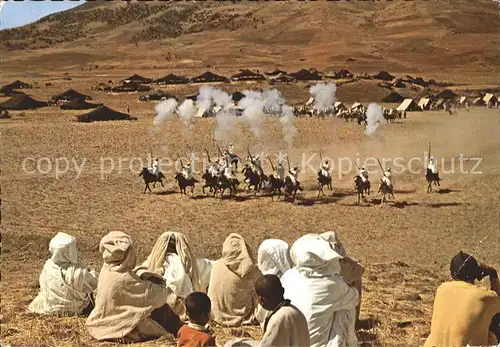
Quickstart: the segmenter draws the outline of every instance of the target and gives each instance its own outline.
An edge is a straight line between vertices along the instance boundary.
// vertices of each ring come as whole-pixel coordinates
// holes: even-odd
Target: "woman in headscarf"
[[[90,335],[100,341],[118,341],[122,343],[138,342],[158,338],[169,332],[175,335],[181,325],[179,318],[166,303],[166,287],[162,278],[142,267],[136,267],[136,251],[130,236],[118,231],[113,231],[103,237],[100,243],[100,249],[104,262],[97,287],[96,304],[94,309],[87,320],[86,325]]]
[[[223,245],[222,258],[216,261],[213,266],[208,293],[212,303],[212,318],[217,324],[228,327],[235,327],[247,324],[253,324],[255,320],[255,313],[257,306],[257,302],[254,293],[254,287],[255,283],[262,275],[250,253],[249,247],[241,235],[232,232],[226,239]]]
[[[159,237],[150,254],[143,266],[158,274],[163,277],[166,283],[168,294],[167,302],[181,318],[186,319],[185,314],[185,310],[184,299],[193,292],[206,292],[209,282],[211,267],[210,261],[203,259],[196,259],[184,234],[175,232],[165,232]]]
[[[29,311],[34,313],[56,315],[75,315],[88,314],[92,308],[92,304],[91,296],[97,285],[97,281],[98,274],[77,263],[77,250],[75,238],[65,233],[58,232],[50,242],[49,249],[52,255],[50,259],[47,260],[39,277],[40,287],[40,291],[38,295],[31,303],[28,308]]]
[[[295,267],[288,271],[282,276],[281,281],[285,290],[285,298],[290,300],[306,317],[309,328],[311,347],[328,347],[357,346],[357,341],[355,330],[355,323],[356,307],[359,303],[359,296],[356,289],[347,285],[340,275],[340,265],[339,261],[342,257],[330,247],[329,243],[319,235],[309,234],[298,239],[291,248],[290,255]]]
[[[257,257],[257,263],[259,268],[263,275],[271,274],[276,275],[279,279],[288,270],[293,266],[289,254],[289,246],[284,240],[268,239],[263,241],[259,247]],[[271,315],[272,312],[264,309],[260,304],[258,307],[256,317],[262,327],[264,324],[267,317]]]
[[[355,287],[358,291],[360,298],[360,302],[361,304],[362,282],[362,275],[364,274],[365,268],[356,260],[350,257],[347,253],[337,234],[333,231],[329,231],[321,234],[322,237],[327,241],[328,241],[333,250],[343,257],[340,260],[340,275],[349,286]],[[356,309],[356,319],[359,320],[360,312],[360,304]]]

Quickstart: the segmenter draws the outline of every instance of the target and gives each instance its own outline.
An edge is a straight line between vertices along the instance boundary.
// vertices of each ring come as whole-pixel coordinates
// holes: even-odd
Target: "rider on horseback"
[[[299,171],[298,167],[295,167],[291,169],[290,168],[288,177],[291,179],[292,183],[296,185],[300,185],[300,182],[298,180],[298,175]]]
[[[285,169],[281,161],[278,161],[276,167],[276,175],[279,180],[284,181],[285,177]]]
[[[318,171],[318,176],[322,175],[328,178],[330,177],[330,168],[328,160],[325,160],[322,164],[319,170]]]
[[[382,182],[384,183],[390,188],[394,187],[393,186],[392,183],[392,175],[391,170],[392,169],[388,168],[384,171],[384,177],[383,175]]]
[[[358,175],[361,179],[363,183],[368,181],[368,172],[365,168],[364,166],[359,170]]]
[[[159,165],[158,158],[155,158],[153,161],[151,168],[148,168],[148,171],[152,174],[156,176],[158,179],[159,175]]]
[[[232,166],[227,166],[224,170],[224,176],[228,181],[232,182],[233,178],[234,180],[233,174],[233,170]]]
[[[438,173],[437,164],[436,160],[432,155],[429,159],[429,163],[427,168],[434,174],[437,175]]]
[[[184,165],[183,164],[181,172],[184,178],[186,179],[190,179],[191,177],[192,167],[191,169],[191,164],[190,162],[186,162],[188,163]]]

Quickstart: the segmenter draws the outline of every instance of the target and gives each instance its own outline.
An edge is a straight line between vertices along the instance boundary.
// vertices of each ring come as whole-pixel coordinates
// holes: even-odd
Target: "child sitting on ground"
[[[211,307],[211,300],[207,295],[201,292],[192,292],[185,300],[186,313],[189,319],[189,323],[180,328],[178,332],[178,347],[215,347],[216,345],[215,340],[207,329],[206,326],[210,319]]]

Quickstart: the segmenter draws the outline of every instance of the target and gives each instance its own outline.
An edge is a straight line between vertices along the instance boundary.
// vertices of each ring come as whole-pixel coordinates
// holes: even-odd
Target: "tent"
[[[282,70],[276,69],[273,71],[269,72],[265,72],[265,75],[269,76],[273,76],[274,77],[280,75],[287,75],[287,72]]]
[[[205,115],[206,111],[206,109],[202,106],[200,106],[197,111],[197,112],[194,117],[197,118],[201,118]]]
[[[155,84],[169,85],[176,84],[184,84],[189,83],[189,79],[187,77],[181,76],[176,75],[171,73],[165,76],[154,81],[152,82]]]
[[[486,104],[483,98],[477,97],[479,98],[474,99],[472,103],[473,105],[478,106],[486,106]]]
[[[89,122],[100,121],[121,120],[131,120],[131,116],[127,114],[115,111],[105,106],[101,106],[96,109],[88,113],[76,116],[78,122]]]
[[[4,102],[0,104],[0,108],[7,110],[24,110],[35,109],[48,106],[48,103],[46,102],[36,100],[24,94],[16,95]]]
[[[19,80],[17,80],[13,82],[4,86],[5,87],[12,89],[31,89],[33,86],[30,84],[23,82]]]
[[[111,89],[112,92],[118,92],[116,93],[123,92],[147,92],[151,90],[151,87],[137,83],[131,83],[133,82],[125,84],[118,86],[117,86]]]
[[[401,103],[405,98],[398,93],[396,92],[392,92],[388,95],[383,99],[382,98],[382,102],[387,103]]]
[[[406,84],[404,83],[403,83],[402,79],[398,78],[399,79],[394,80],[392,84],[393,87],[398,88],[406,88]]]
[[[1,87],[0,90],[0,94],[4,95],[5,96],[24,95],[25,95],[25,93],[21,91],[13,89],[13,88],[8,85]]]
[[[73,89],[68,89],[68,90],[60,94],[53,96],[52,99],[54,102],[61,101],[71,101],[77,99],[92,100],[91,96],[85,95]]]
[[[425,82],[423,78],[419,77],[418,77],[413,80],[413,82],[414,84],[419,85],[425,87],[429,84]]]
[[[298,71],[289,75],[298,81],[317,80],[321,80],[322,78],[319,74],[315,69],[305,70],[306,69],[302,69]]]
[[[59,107],[63,110],[76,110],[93,109],[104,105],[102,104],[95,104],[86,102],[84,98],[78,98],[66,103],[63,104]]]
[[[131,83],[137,83],[148,84],[152,82],[152,79],[148,78],[146,78],[137,74],[135,74],[123,80],[120,82],[124,84]]]
[[[385,71],[381,71],[372,77],[375,79],[383,80],[388,81],[392,81],[395,77],[389,74],[389,73]]]
[[[355,103],[351,106],[351,110],[352,108],[353,110],[364,106],[360,103],[357,102]]]
[[[221,82],[229,82],[229,81],[226,77],[218,75],[208,71],[206,71],[206,72],[198,76],[191,78],[190,82],[195,83],[202,83]]]
[[[447,100],[455,98],[459,96],[452,91],[448,89],[446,89],[444,90],[435,96],[439,99],[443,99]]]
[[[493,105],[498,103],[498,99],[492,94],[488,93],[483,97],[483,101],[484,101],[486,105]]]
[[[280,75],[275,76],[270,79],[270,84],[281,83],[291,83],[295,81],[295,79],[293,76],[284,74],[280,74]]]
[[[334,109],[336,110],[347,109],[347,105],[346,107],[342,102],[338,101],[334,103]]]
[[[406,99],[397,107],[397,111],[415,111],[422,110],[418,108],[418,106],[413,99]]]
[[[428,110],[430,108],[431,100],[428,98],[422,98],[419,100],[418,107],[423,110]]]
[[[309,106],[313,104],[314,102],[314,98],[312,97],[310,97],[306,103],[307,106]]]
[[[174,95],[170,93],[159,90],[148,94],[141,95],[139,98],[140,101],[144,101],[153,100],[158,101],[164,99],[162,98],[169,99],[174,99],[178,101],[178,98]]]
[[[261,81],[266,80],[264,76],[258,73],[245,69],[246,70],[241,70],[241,72],[232,76],[231,75],[231,80],[236,81]]]
[[[354,77],[354,75],[352,73],[345,69],[341,69],[340,71],[334,74],[333,78],[336,79],[349,79]]]

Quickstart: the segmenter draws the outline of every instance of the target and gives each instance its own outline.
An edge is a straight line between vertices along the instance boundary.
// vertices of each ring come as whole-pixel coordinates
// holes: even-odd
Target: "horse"
[[[194,192],[195,184],[200,182],[199,181],[192,177],[188,178],[185,178],[183,174],[179,172],[176,174],[174,178],[178,183],[178,185],[180,189],[181,197],[183,194],[186,195],[186,189],[187,187],[191,187],[191,193],[193,194]]]
[[[357,204],[359,204],[361,198],[365,199],[364,194],[370,195],[370,191],[371,187],[369,180],[363,181],[363,180],[358,174],[354,179],[356,189],[357,193]]]
[[[210,192],[212,192],[216,191],[218,183],[218,178],[217,176],[213,176],[208,170],[205,170],[205,172],[201,178],[205,180],[205,184],[202,187],[203,194],[205,194],[205,188],[208,187],[210,188]]]
[[[145,184],[145,188],[144,192],[145,194],[147,189],[151,192],[152,192],[149,186],[149,183],[153,183],[153,187],[155,187],[156,182],[160,182],[161,186],[164,187],[163,181],[161,180],[165,178],[165,177],[162,172],[158,172],[158,176],[151,173],[147,167],[144,167],[139,175],[140,178],[142,175]]]
[[[440,181],[439,174],[437,173],[434,174],[431,169],[427,168],[426,173],[426,178],[428,185],[427,189],[427,193],[431,192],[432,190],[432,183],[433,183],[438,186],[440,186]]]
[[[222,177],[218,178],[217,185],[213,195],[215,197],[216,193],[221,190],[221,200],[223,197],[224,193],[228,188],[230,192],[230,196],[235,196],[236,194],[236,188],[240,183],[238,179],[232,179],[230,180],[224,176],[220,176]]]
[[[324,194],[323,187],[326,186],[332,191],[333,190],[332,185],[332,181],[331,176],[325,176],[322,172],[322,170],[319,170],[318,173],[317,181],[318,187],[318,196],[319,198],[320,194],[324,196]]]
[[[284,187],[284,191],[285,195],[284,197],[286,201],[291,201],[291,202],[295,201],[295,199],[297,191],[302,191],[303,189],[300,184],[301,183],[297,181],[294,183],[288,175],[285,179]]]
[[[247,163],[242,170],[242,174],[243,173],[245,178],[244,180],[247,184],[245,188],[245,190],[250,191],[250,187],[254,186],[254,195],[256,195],[256,193],[260,191],[262,184],[262,177],[256,172],[255,172]]]
[[[380,184],[378,192],[380,192],[382,193],[381,198],[381,208],[386,201],[387,203],[387,198],[392,196],[393,200],[394,199],[393,188],[392,183],[390,186],[382,179],[380,179]]]
[[[268,179],[269,185],[270,194],[273,200],[277,192],[278,196],[278,200],[281,196],[281,191],[285,184],[284,181],[276,177],[272,174],[271,174]]]

